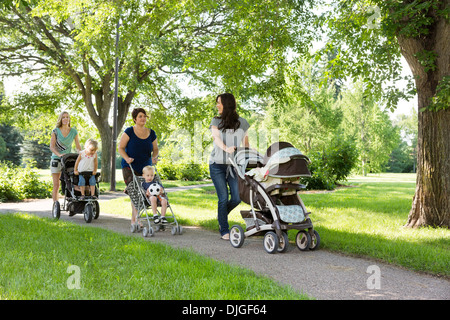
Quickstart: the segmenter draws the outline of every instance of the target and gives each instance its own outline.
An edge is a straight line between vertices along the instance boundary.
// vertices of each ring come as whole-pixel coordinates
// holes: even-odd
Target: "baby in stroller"
[[[156,181],[155,176],[155,169],[151,166],[145,166],[142,171],[142,175],[145,180],[142,184],[142,187],[145,191],[147,198],[150,202],[152,208],[153,214],[153,219],[155,224],[162,223],[168,223],[166,216],[168,201],[164,194],[164,188]],[[157,213],[157,206],[159,200],[161,207],[161,219]]]

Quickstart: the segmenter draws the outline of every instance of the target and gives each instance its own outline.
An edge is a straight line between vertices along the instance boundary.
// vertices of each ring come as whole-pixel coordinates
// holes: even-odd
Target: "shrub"
[[[9,201],[19,201],[28,198],[46,198],[51,197],[52,184],[49,182],[40,181],[36,171],[31,167],[21,168],[10,163],[0,163],[0,202]]]
[[[339,137],[336,137],[323,152],[317,152],[310,155],[311,164],[308,166],[313,176],[306,178],[302,178],[300,182],[307,184],[307,189],[311,190],[324,189],[330,190],[334,189],[338,181],[345,181],[350,174],[352,169],[355,167],[358,155],[357,150],[352,140],[344,140]]]

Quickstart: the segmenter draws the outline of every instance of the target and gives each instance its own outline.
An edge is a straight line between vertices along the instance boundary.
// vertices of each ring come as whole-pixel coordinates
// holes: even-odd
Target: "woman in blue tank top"
[[[132,181],[132,175],[130,165],[131,164],[136,175],[142,176],[142,168],[148,165],[156,164],[159,151],[157,141],[157,137],[155,131],[145,127],[148,117],[145,110],[142,108],[137,108],[132,111],[132,117],[135,124],[134,126],[126,128],[120,140],[118,148],[119,153],[122,157],[122,170],[124,181],[127,185]],[[136,223],[137,211],[132,203],[132,213],[131,224],[134,225]]]

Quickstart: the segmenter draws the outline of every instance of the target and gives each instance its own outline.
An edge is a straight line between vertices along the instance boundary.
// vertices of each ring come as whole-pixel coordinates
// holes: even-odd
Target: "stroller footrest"
[[[278,211],[281,220],[287,223],[297,223],[301,222],[305,220],[305,213],[300,205],[286,205],[282,206],[278,205],[276,207]]]

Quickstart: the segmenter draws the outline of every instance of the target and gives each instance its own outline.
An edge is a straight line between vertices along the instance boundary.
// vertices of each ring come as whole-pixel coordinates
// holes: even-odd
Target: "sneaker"
[[[164,216],[162,217],[161,218],[161,223],[165,224],[169,223],[168,222],[165,216]]]
[[[161,221],[159,215],[154,215],[153,218],[155,224],[161,223],[159,222]]]

